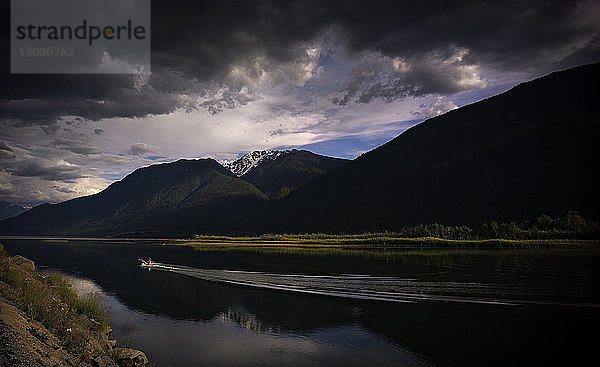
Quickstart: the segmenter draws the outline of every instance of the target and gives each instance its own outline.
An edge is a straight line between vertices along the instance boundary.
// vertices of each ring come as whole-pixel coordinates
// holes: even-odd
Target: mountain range
[[[253,152],[226,166],[235,174],[244,180],[253,184],[272,199],[280,199],[310,181],[344,165],[349,160],[322,156],[303,150],[288,150],[284,151],[273,151]],[[247,160],[249,156],[253,157]]]
[[[328,157],[301,150],[253,152],[233,162],[223,165],[212,159],[182,160],[140,168],[96,194],[66,201],[61,203],[39,205],[15,218],[0,222],[0,234],[15,234],[108,235],[116,233],[138,234],[143,233],[179,234],[189,232],[193,227],[213,231],[222,228],[232,214],[246,213],[249,209],[260,211],[268,206],[271,194],[280,198],[315,177],[345,164],[347,160]]]
[[[408,225],[438,222],[446,224],[480,224],[486,220],[517,221],[534,218],[542,214],[561,215],[574,209],[587,218],[598,219],[600,176],[596,167],[600,137],[600,105],[597,101],[597,90],[600,80],[600,63],[554,73],[519,85],[504,93],[430,119],[409,129],[391,141],[351,161],[328,157],[301,150],[252,152],[236,161],[222,165],[211,159],[187,160],[141,168],[97,194],[57,204],[44,204],[0,223],[0,234],[115,235],[134,232],[167,235],[189,235],[198,233],[333,232],[352,232],[394,230]]]

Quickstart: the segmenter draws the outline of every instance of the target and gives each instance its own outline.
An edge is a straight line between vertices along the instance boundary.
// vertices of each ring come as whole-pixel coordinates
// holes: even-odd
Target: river
[[[167,246],[147,241],[88,239],[84,240],[0,239],[9,254],[19,254],[34,260],[39,271],[59,271],[65,274],[81,292],[98,292],[110,313],[110,323],[119,345],[142,349],[156,366],[466,366],[575,364],[595,356],[596,338],[600,317],[600,248],[564,249],[429,249],[407,248],[369,249],[231,248]],[[151,270],[139,267],[137,259],[150,257],[158,264]]]

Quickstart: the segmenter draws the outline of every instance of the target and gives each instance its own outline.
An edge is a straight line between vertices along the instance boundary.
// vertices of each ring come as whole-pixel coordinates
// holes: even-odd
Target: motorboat
[[[137,259],[141,262],[140,266],[142,267],[146,267],[150,268],[155,266],[156,264],[155,262],[154,264],[151,258],[147,259],[149,260],[145,260],[141,258],[139,259]]]

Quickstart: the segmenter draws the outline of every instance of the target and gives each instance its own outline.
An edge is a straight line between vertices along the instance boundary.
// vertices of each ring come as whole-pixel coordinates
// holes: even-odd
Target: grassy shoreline
[[[308,247],[357,246],[379,247],[384,246],[437,246],[446,247],[462,246],[475,247],[524,246],[533,247],[582,246],[597,246],[600,242],[600,223],[586,220],[573,210],[562,217],[553,218],[547,215],[542,215],[532,222],[528,221],[518,224],[513,222],[507,223],[487,222],[478,227],[458,226],[450,226],[437,223],[407,227],[395,232],[367,232],[360,234],[333,234],[319,233],[297,234],[265,234],[254,236],[197,235],[190,239],[169,240],[167,244],[200,246],[204,245],[221,246],[285,246]]]
[[[206,246],[215,247],[307,247],[311,248],[328,247],[367,247],[371,248],[388,247],[504,247],[600,247],[600,240],[590,239],[503,239],[499,238],[489,239],[452,239],[433,237],[396,237],[386,234],[338,235],[311,234],[309,235],[269,235],[245,237],[215,236],[197,236],[192,239],[181,239],[165,242],[166,245],[182,245],[198,247]]]
[[[100,295],[94,293],[79,295],[67,280],[59,273],[47,274],[36,272],[34,262],[19,255],[7,256],[0,243],[0,365],[55,366],[100,366],[145,365],[148,361],[144,353],[132,349],[115,347],[117,341],[109,340],[111,329],[108,323],[108,313],[101,303]]]

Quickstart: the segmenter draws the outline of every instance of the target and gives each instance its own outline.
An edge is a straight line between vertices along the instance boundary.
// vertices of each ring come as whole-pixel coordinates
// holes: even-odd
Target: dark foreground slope
[[[187,228],[197,228],[201,231],[203,224],[212,229],[211,225],[231,213],[248,206],[260,206],[265,200],[265,195],[249,183],[233,176],[229,171],[212,159],[182,160],[172,163],[156,165],[139,169],[95,195],[78,198],[57,204],[46,204],[38,206],[16,217],[0,222],[0,233],[7,234],[110,235],[145,231],[156,232],[183,231]]]
[[[272,199],[279,199],[310,181],[346,164],[348,160],[320,155],[304,150],[293,150],[283,152],[275,159],[265,159],[247,173],[241,176],[241,178],[253,184]]]
[[[448,224],[476,224],[490,220],[510,221],[531,218],[542,214],[563,215],[569,210],[578,210],[585,218],[598,219],[600,179],[596,161],[600,151],[600,104],[597,99],[600,82],[600,63],[555,73],[518,86],[505,93],[431,119],[408,130],[393,140],[327,175],[313,181],[283,199],[262,222],[273,224],[258,230],[288,232],[394,230],[404,225],[437,222]]]

